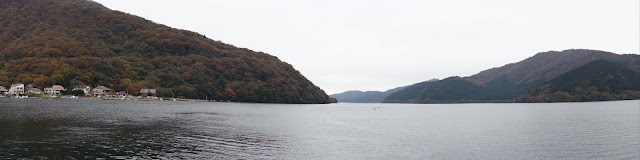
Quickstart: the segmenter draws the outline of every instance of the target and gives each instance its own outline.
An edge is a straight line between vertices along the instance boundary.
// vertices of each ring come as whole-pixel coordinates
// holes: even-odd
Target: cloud
[[[213,39],[274,55],[291,64],[313,82],[330,93],[355,89],[368,90],[384,90],[433,78],[442,78],[450,76],[468,76],[483,70],[522,60],[539,52],[577,48],[605,50],[617,53],[639,53],[639,1],[571,0],[558,1],[552,0],[526,1],[494,0],[450,0],[446,1],[378,0],[276,0],[272,1],[252,0],[237,0],[231,1],[209,0],[173,1],[165,0],[96,0],[108,7],[144,17],[159,23],[204,34]]]

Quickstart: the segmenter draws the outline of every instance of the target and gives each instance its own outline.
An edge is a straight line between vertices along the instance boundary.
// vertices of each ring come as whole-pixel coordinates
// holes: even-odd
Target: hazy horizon
[[[560,2],[551,0],[518,2],[503,0],[481,1],[464,0],[448,1],[392,1],[388,0],[372,1],[291,1],[287,0],[269,1],[242,0],[236,1],[212,1],[198,0],[190,1],[144,0],[133,1],[117,0],[94,0],[110,8],[142,17],[158,23],[203,34],[210,38],[237,46],[271,54],[292,65],[306,77],[329,94],[333,94],[351,90],[382,91],[435,78],[441,79],[452,76],[468,76],[484,70],[523,60],[537,53],[553,50],[560,51],[568,49],[589,49],[600,50],[621,54],[638,54],[640,49],[640,1],[587,1],[569,0]]]

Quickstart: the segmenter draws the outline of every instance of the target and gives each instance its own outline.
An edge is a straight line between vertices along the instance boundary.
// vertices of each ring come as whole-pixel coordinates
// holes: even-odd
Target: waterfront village
[[[102,100],[175,100],[189,100],[187,99],[165,98],[156,97],[156,89],[148,88],[137,90],[136,94],[123,91],[114,91],[114,90],[104,86],[99,86],[92,88],[86,85],[80,85],[76,86],[71,89],[68,89],[60,85],[55,85],[41,89],[37,88],[32,85],[26,85],[19,83],[13,84],[8,88],[0,85],[0,97],[27,98],[46,98],[44,99],[53,98],[91,99]]]

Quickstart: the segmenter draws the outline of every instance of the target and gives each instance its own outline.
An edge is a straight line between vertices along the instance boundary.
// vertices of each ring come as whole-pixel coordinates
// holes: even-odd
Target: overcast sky
[[[153,0],[94,0],[110,8],[140,16],[158,23],[203,34],[210,38],[241,47],[274,55],[291,64],[310,80],[330,94],[351,90],[385,90],[436,78],[442,79],[451,76],[469,76],[483,70],[519,61],[543,51],[573,49],[597,49],[621,54],[626,53],[638,54],[640,49],[640,1],[636,0],[350,0]]]

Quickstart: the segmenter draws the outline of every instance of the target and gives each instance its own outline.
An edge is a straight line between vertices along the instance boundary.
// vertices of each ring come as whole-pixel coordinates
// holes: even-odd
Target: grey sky
[[[133,14],[171,27],[195,31],[215,40],[274,55],[291,64],[310,80],[330,94],[351,90],[384,90],[436,78],[445,78],[451,76],[468,76],[483,70],[519,61],[543,51],[573,49],[594,49],[620,53],[640,53],[640,1],[636,0],[417,0],[233,0],[95,0],[110,8]]]

